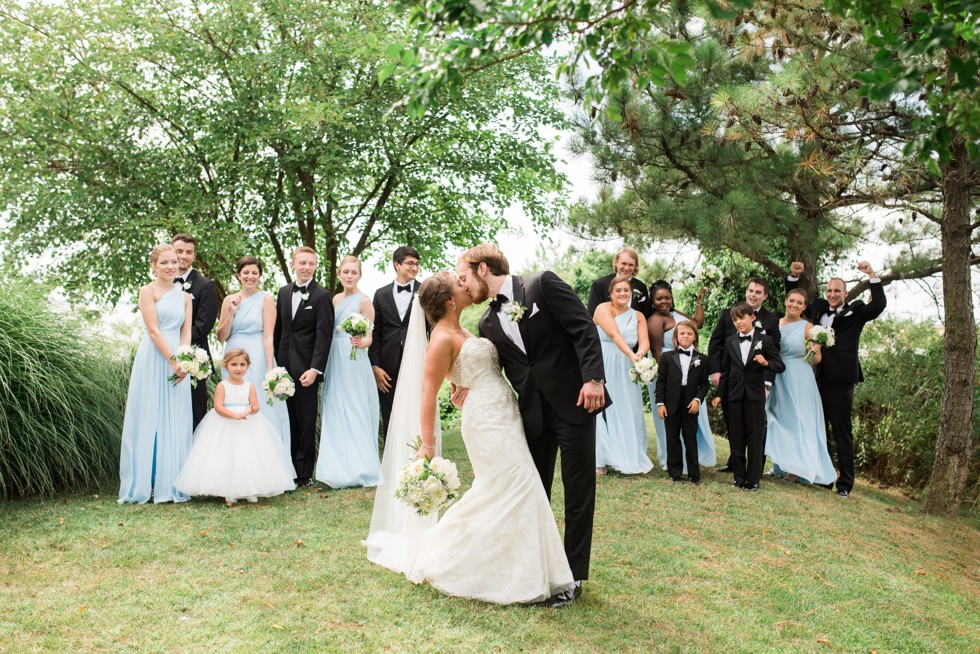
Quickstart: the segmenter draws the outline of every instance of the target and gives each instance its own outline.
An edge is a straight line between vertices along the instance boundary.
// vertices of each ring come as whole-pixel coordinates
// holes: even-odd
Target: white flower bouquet
[[[633,363],[629,371],[630,380],[639,385],[645,385],[653,382],[657,377],[659,366],[654,358],[647,356]]]
[[[807,363],[812,363],[813,359],[815,355],[815,351],[809,347],[810,343],[818,344],[822,347],[832,347],[835,343],[835,331],[831,328],[818,325],[813,325],[810,330],[810,334],[807,340],[808,347],[804,358]]]
[[[359,313],[353,313],[346,318],[341,324],[341,329],[347,333],[352,337],[358,336],[363,337],[374,329],[374,323]],[[358,347],[352,346],[350,356],[350,360],[357,360],[357,353]]]
[[[460,482],[456,465],[451,461],[438,456],[433,458],[416,459],[405,466],[396,479],[395,497],[416,511],[418,515],[425,516],[448,507],[459,495]]]
[[[211,374],[212,370],[210,358],[204,349],[191,345],[180,345],[175,353],[171,355],[171,360],[176,361],[179,369],[189,377],[191,386],[195,389],[198,381],[207,379]],[[167,378],[174,386],[180,381],[176,373]]]
[[[284,367],[277,367],[268,371],[265,376],[263,382],[263,389],[269,406],[273,405],[275,401],[281,401],[293,396],[295,392],[295,383]]]

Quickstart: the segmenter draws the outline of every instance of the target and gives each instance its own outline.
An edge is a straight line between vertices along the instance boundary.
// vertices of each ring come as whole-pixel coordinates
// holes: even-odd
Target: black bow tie
[[[496,312],[500,310],[502,304],[509,302],[510,300],[506,295],[502,294],[498,294],[495,299],[490,301],[490,308]]]
[[[174,281],[175,284],[179,284],[183,285],[185,283],[185,279],[182,277],[176,277]]]
[[[398,292],[411,292],[411,285],[396,285],[397,291]]]
[[[838,315],[839,312],[844,310],[844,305],[843,305],[837,309],[829,308],[824,312],[824,315],[833,316]]]
[[[690,356],[693,354],[692,353],[686,350],[682,349],[677,351],[680,356]]]
[[[752,339],[752,334],[745,336],[739,336],[739,341],[742,342],[751,341]]]
[[[293,293],[307,293],[308,291],[308,287],[306,286],[300,286],[294,283]]]

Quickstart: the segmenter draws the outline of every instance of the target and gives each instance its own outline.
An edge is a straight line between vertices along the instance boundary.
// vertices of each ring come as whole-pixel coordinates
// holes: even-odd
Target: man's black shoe
[[[730,465],[724,465],[716,470],[716,472],[723,473],[731,473],[732,469]]]

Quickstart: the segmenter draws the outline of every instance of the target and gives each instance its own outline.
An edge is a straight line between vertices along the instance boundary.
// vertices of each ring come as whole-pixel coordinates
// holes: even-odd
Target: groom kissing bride
[[[598,332],[582,303],[571,287],[552,272],[510,276],[508,260],[496,245],[485,243],[466,250],[458,259],[456,270],[460,283],[475,304],[493,298],[479,323],[479,335],[494,344],[505,374],[518,395],[519,412],[531,457],[550,500],[557,454],[561,451],[561,470],[565,501],[565,552],[576,586],[550,599],[552,606],[571,602],[581,594],[581,581],[588,579],[595,503],[595,417],[610,401],[604,387],[604,369]],[[453,403],[460,408],[466,405],[467,388],[454,388]]]

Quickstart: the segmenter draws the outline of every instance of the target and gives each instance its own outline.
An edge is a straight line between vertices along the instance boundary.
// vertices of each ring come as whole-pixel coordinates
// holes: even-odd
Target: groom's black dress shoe
[[[580,596],[581,592],[581,586],[562,592],[552,596],[543,602],[544,606],[548,608],[559,608],[570,604],[574,602],[576,598]]]

